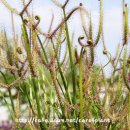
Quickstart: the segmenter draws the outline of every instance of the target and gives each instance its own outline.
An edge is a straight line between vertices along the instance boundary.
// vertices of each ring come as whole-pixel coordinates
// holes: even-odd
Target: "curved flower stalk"
[[[45,36],[45,37],[51,39],[59,29],[67,21],[75,11],[81,8],[81,6],[75,7],[74,9],[72,9],[72,11],[69,12],[65,19],[62,20],[61,23],[50,33],[50,31],[48,33],[43,33],[40,28],[37,27],[36,29],[38,33],[42,34],[43,35]],[[29,19],[28,21],[29,21],[29,22],[31,25],[30,27],[31,28],[31,26],[35,26],[34,23],[29,13],[27,12],[27,15]],[[52,25],[50,24],[50,25]],[[67,4],[67,3],[66,3]],[[40,18],[40,17],[39,17]],[[38,23],[39,24],[39,23]],[[51,26],[50,26],[51,27]],[[49,30],[50,30],[50,29]]]
[[[94,62],[94,45],[92,40],[88,40],[87,43],[88,44],[84,44],[80,41],[84,39],[84,37],[79,37],[78,40],[79,43],[82,48],[88,47],[90,52],[89,57],[90,61],[89,59],[90,65],[91,66],[92,66]]]
[[[11,12],[20,16],[23,16],[24,12],[27,12],[28,17],[30,21],[32,24],[33,26],[33,21],[30,14],[28,13],[27,9],[30,4],[31,4],[32,0],[28,0],[30,1],[25,5],[24,6],[24,7],[21,12],[19,12],[15,9],[10,6],[5,0],[1,0],[1,1],[10,12],[11,10]],[[41,29],[38,29],[39,31],[40,32],[44,35],[46,36],[46,34],[44,34],[44,33],[39,30]],[[37,25],[39,24],[38,22]],[[24,1],[23,3],[25,3]]]
[[[82,11],[80,11],[82,26],[87,39],[87,41],[84,45],[82,42],[82,41],[84,38],[84,36],[78,38],[78,43],[79,41],[80,46],[84,48],[84,47],[88,47],[90,52],[89,56],[90,58],[90,66],[92,66],[94,62],[94,56],[95,58],[94,53],[94,47],[97,46],[98,43],[102,33],[103,27],[103,2],[104,1],[100,0],[100,15],[99,28],[97,36],[95,41],[94,42],[93,34],[93,30],[91,16],[91,14],[89,17],[87,13],[87,17],[88,16],[87,18],[89,19],[89,27],[88,31],[85,27],[84,17]]]
[[[86,42],[90,44],[83,44],[81,40],[85,39],[83,38],[85,37],[81,36],[78,38],[78,41],[81,47],[89,47],[91,43],[92,44],[93,44],[92,41]]]
[[[8,10],[15,14],[23,17],[24,12],[26,12],[29,19],[33,26],[33,21],[31,17],[31,16],[27,11],[28,6],[31,4],[32,0],[31,0],[25,5],[24,6],[24,7],[21,12],[18,11],[10,6],[5,0],[1,0],[1,1],[5,6]],[[38,32],[43,35],[47,37],[48,37],[48,35],[44,33],[38,28],[37,27]]]
[[[41,34],[48,38],[52,38],[52,37],[57,31],[61,26],[63,24],[67,21],[76,10],[81,9],[81,6],[74,8],[68,15],[67,17],[66,15],[66,18],[62,20],[62,22],[55,28],[57,29],[53,29],[55,30],[51,33],[47,34],[42,32],[40,28],[36,28],[37,31]],[[16,14],[17,14],[23,17],[23,13],[26,12],[29,19],[29,21],[33,27],[34,25],[33,19],[32,19],[30,14],[28,13],[27,9],[30,4],[32,1],[33,0],[30,0],[26,5],[25,4],[23,10],[19,13],[18,14],[18,10]],[[2,2],[12,13],[11,9],[12,11],[12,9],[8,3],[6,2],[4,1],[6,0],[2,0]],[[66,1],[64,5],[62,5],[62,8],[66,8],[65,7],[69,1],[67,0]],[[24,0],[23,3],[25,3]],[[39,25],[39,22],[38,23]]]
[[[87,37],[88,40],[89,38],[89,33],[88,35],[87,25],[84,23],[86,23],[84,15],[85,15],[88,20],[89,18],[89,14],[87,10],[85,9],[87,8],[82,7],[82,9],[80,9],[80,16],[82,24],[82,27],[86,37]]]
[[[27,10],[27,7],[29,6],[29,4],[32,3],[29,1],[29,3],[27,5],[25,4],[25,0],[22,0],[22,2],[24,7],[23,11],[26,13],[27,16],[27,20],[25,19],[28,24],[27,25],[29,24],[29,26],[28,27],[31,29],[32,28],[32,26],[37,26],[36,28],[34,27],[37,30],[38,33],[42,34],[43,36],[45,36],[46,38],[48,38],[48,34],[45,33],[41,31],[41,29],[38,27],[38,25],[40,21],[40,17],[37,15],[35,16],[35,18],[32,17],[32,15],[29,13],[29,11]],[[34,19],[37,20],[37,24],[36,25]],[[37,19],[37,18],[39,18]],[[31,0],[32,1],[32,0]],[[26,8],[25,8],[26,7]],[[22,15],[21,15],[22,16]]]
[[[37,16],[35,16],[35,19],[38,21],[34,24],[36,25],[33,25],[33,30],[35,30],[38,26],[40,22],[40,18],[37,14]]]
[[[96,37],[96,39],[94,42],[93,38],[94,40],[93,36],[92,23],[91,19],[91,15],[89,14],[88,13],[85,9],[85,13],[87,17],[87,18],[89,21],[89,29],[88,31],[85,27],[85,24],[84,15],[81,9],[80,13],[81,19],[83,29],[85,34],[88,41],[92,41],[93,43],[94,48],[98,43],[100,39],[102,33],[103,27],[103,0],[100,0],[100,13],[99,26],[98,33]]]

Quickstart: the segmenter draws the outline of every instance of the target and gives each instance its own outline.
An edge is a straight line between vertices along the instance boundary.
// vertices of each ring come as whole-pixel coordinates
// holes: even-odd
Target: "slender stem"
[[[75,77],[75,68],[74,70],[75,67],[73,63],[72,52],[70,39],[68,27],[67,22],[65,24],[66,36],[67,42],[69,53],[70,62],[71,68],[72,77],[73,87],[73,102],[75,105],[76,101],[76,83],[75,80],[76,82]],[[64,17],[66,18],[65,8],[64,10],[63,8]]]
[[[14,106],[13,98],[11,92],[10,87],[8,90],[11,103],[11,104],[13,111],[15,111]],[[4,79],[6,83],[7,85],[8,83],[7,78],[6,77],[2,71],[0,71],[0,72]]]
[[[33,78],[32,77],[32,81],[34,89],[34,93],[36,101],[37,108],[38,114],[38,118],[41,119],[42,119],[42,115],[41,110],[42,106],[41,108],[40,104],[39,100],[40,101],[38,94],[38,86],[36,85],[36,81],[35,80],[37,79]],[[45,128],[45,126],[43,126],[42,122],[39,123],[40,125],[41,130],[44,130]]]
[[[82,70],[83,72],[82,67],[83,69],[82,62],[82,58],[80,58],[79,67],[79,81],[80,95],[80,118],[82,121],[83,117],[83,106],[84,108],[83,101],[84,103],[83,94],[83,88],[82,81],[83,75]],[[81,121],[79,125],[80,125],[80,130],[83,130],[83,124]]]

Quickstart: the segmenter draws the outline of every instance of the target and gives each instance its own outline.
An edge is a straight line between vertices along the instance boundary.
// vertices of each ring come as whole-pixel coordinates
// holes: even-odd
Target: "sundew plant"
[[[19,11],[4,0],[0,0],[0,4],[3,4],[11,14],[11,22],[13,32],[11,38],[4,28],[0,30],[0,106],[8,108],[10,125],[6,126],[1,124],[0,129],[5,130],[82,130],[130,130],[130,58],[129,39],[130,35],[129,28],[129,11],[128,4],[123,0],[122,1],[122,32],[121,30],[122,38],[114,56],[110,52],[106,45],[104,35],[104,10],[103,8],[104,0],[98,0],[99,8],[99,17],[97,30],[93,31],[94,29],[92,15],[84,5],[84,3],[80,3],[69,11],[65,8],[73,1],[69,0],[65,0],[61,3],[57,0],[51,0],[55,6],[61,10],[61,20],[54,29],[52,28],[55,14],[52,15],[52,18],[47,32],[46,33],[40,24],[42,18],[30,9],[31,4],[34,0],[21,0],[21,2],[23,9]],[[69,31],[68,20],[71,21],[71,17],[77,12],[79,13],[80,17],[82,32],[77,38]],[[102,54],[107,58],[107,63],[100,64],[96,64],[96,47],[101,44],[103,47]],[[19,26],[21,30],[19,34],[15,33],[14,17],[17,15],[21,22]],[[106,75],[105,71],[107,66],[110,66],[110,76]]]

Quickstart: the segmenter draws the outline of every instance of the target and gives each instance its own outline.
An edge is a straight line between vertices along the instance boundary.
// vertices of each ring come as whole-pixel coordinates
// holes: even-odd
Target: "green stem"
[[[58,56],[56,56],[56,60],[57,60],[58,67],[62,81],[65,89],[67,98],[71,104],[71,102],[70,95],[68,91],[68,86],[66,82],[66,79],[62,71],[60,62],[59,61]],[[52,42],[54,51],[56,52],[56,51],[53,41]],[[58,42],[60,41],[57,41],[57,44],[60,44]]]
[[[39,36],[37,34],[37,37],[41,47],[44,54],[44,56],[46,60],[46,61],[48,64],[48,60],[46,52],[41,40]]]
[[[12,108],[15,113],[13,98],[11,92],[11,91],[12,90],[8,89],[10,99]],[[8,82],[6,78],[6,77],[2,71],[0,71],[0,72],[4,79],[6,84],[8,84]]]
[[[65,24],[66,36],[67,42],[69,53],[70,62],[71,68],[72,77],[73,89],[73,104],[77,103],[76,102],[76,82],[75,75],[75,71],[74,67],[75,67],[73,63],[72,52],[70,39],[68,27],[67,22]],[[64,17],[66,18],[65,8],[64,10],[63,8]]]
[[[38,85],[37,87],[36,82],[35,80],[37,79],[33,78],[32,77],[32,81],[34,89],[34,93],[36,101],[37,108],[38,114],[38,118],[41,119],[42,119],[42,115],[41,111],[40,107],[41,108],[40,104],[39,100],[40,101],[38,94],[38,87],[37,89]],[[42,122],[39,123],[40,125],[41,130],[44,130],[45,128],[45,126],[43,126]]]

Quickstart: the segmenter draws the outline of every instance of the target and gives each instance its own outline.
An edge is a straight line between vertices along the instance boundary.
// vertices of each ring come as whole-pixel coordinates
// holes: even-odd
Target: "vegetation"
[[[1,30],[0,35],[0,80],[0,105],[7,107],[10,114],[10,119],[13,123],[12,130],[88,130],[130,130],[130,53],[128,48],[129,38],[129,29],[128,14],[129,12],[127,4],[123,1],[123,29],[121,33],[123,34],[122,42],[118,47],[116,55],[113,58],[105,46],[103,28],[103,0],[99,0],[99,15],[100,13],[98,30],[96,35],[94,35],[92,23],[91,15],[84,7],[81,2],[78,6],[74,8],[68,13],[66,13],[66,7],[69,3],[69,0],[66,0],[63,5],[56,0],[51,1],[59,8],[63,14],[63,18],[57,27],[52,31],[52,27],[54,16],[50,22],[50,26],[47,33],[44,33],[39,26],[40,20],[41,18],[37,15],[31,13],[28,8],[33,0],[31,0],[26,4],[24,0],[22,0],[23,6],[23,10],[20,12],[10,6],[5,0],[0,0],[12,14],[12,21],[13,33],[12,40],[8,37],[5,30]],[[76,11],[80,12],[83,34],[77,38],[78,48],[76,46],[73,42],[73,38],[70,34],[67,22]],[[103,45],[103,56],[104,54],[109,61],[104,65],[97,66],[95,63],[95,48],[99,43]],[[15,33],[15,27],[13,18],[14,14],[19,16],[22,22],[21,29],[21,34],[17,35]],[[39,119],[39,123],[38,121],[32,123],[28,121],[24,126],[19,120],[20,118],[24,118],[28,119],[32,118]],[[108,65],[111,65],[111,75],[109,78],[105,75],[104,70]],[[43,119],[53,120],[56,119],[61,119],[63,120],[58,122],[44,121],[43,123]],[[85,122],[87,119],[101,119],[96,121]],[[103,119],[110,119],[104,123]],[[76,119],[72,121],[68,121],[68,119]]]

